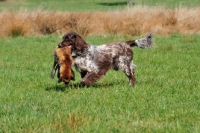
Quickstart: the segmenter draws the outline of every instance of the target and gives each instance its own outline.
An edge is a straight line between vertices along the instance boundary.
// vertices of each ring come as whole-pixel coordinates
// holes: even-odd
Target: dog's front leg
[[[97,73],[91,72],[89,72],[82,78],[81,83],[83,85],[89,87],[90,86],[99,79],[100,79],[101,76]]]
[[[91,72],[89,72],[85,75],[86,76],[82,78],[81,83],[83,85],[88,87],[92,85],[92,84],[100,79],[100,78],[104,76],[104,75],[97,73]]]
[[[110,67],[109,66],[109,65],[105,67],[100,69],[101,70],[97,73],[93,72],[87,72],[87,73],[82,79],[81,83],[82,85],[86,85],[87,87],[91,86],[94,82],[96,82],[106,74]]]

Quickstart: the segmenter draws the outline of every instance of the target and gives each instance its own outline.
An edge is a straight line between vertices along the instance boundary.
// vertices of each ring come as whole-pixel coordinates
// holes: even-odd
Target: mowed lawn
[[[53,59],[53,50],[60,41],[63,36],[59,35],[21,37],[0,39],[0,112],[0,132],[95,132],[177,132],[184,133],[192,132],[196,133],[200,132],[200,77],[199,71],[200,61],[200,54],[199,49],[200,39],[200,35],[172,35],[165,37],[160,37],[155,35],[155,44],[154,48],[145,50],[138,48],[133,48],[134,54],[134,62],[136,65],[136,72],[137,84],[133,87],[128,86],[128,79],[121,71],[109,71],[105,77],[89,88],[83,88],[79,87],[80,77],[76,71],[76,81],[72,81],[68,87],[61,83],[57,84],[57,78],[51,80],[50,75]],[[85,38],[87,42],[98,45],[108,42],[119,41],[123,41],[131,39],[136,39],[142,37],[120,36],[92,36]]]

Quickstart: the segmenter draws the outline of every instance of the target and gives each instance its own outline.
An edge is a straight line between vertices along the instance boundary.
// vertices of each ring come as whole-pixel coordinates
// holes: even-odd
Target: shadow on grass
[[[108,6],[124,6],[128,4],[130,2],[128,1],[123,1],[121,2],[102,2],[98,3],[99,5]],[[131,4],[134,5],[133,1]]]
[[[66,89],[66,86],[54,85],[56,86],[49,86],[44,89],[47,91],[53,91],[51,90],[56,91],[62,91],[62,92],[66,91],[67,87]]]
[[[115,84],[119,84],[115,82],[105,83],[99,82],[101,83],[95,83],[89,87],[83,86],[82,84],[78,83],[72,83],[68,85],[61,84],[57,84],[53,86],[49,86],[44,89],[47,91],[57,91],[66,92],[67,90],[74,89],[80,89],[89,88],[96,89],[109,88],[115,86],[117,85]]]
[[[99,5],[108,6],[120,6],[127,5],[127,1],[123,1],[125,2],[102,2],[98,3]]]
[[[68,90],[69,89],[76,89],[83,88],[80,83],[76,83],[74,84],[65,85],[63,84],[58,84],[60,85],[57,84],[53,86],[49,86],[45,88],[47,89],[44,90],[49,91],[60,91],[64,92]]]

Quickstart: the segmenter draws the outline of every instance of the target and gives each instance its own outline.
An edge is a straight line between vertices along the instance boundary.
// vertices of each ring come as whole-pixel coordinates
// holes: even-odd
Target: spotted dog
[[[58,47],[65,47],[66,45],[71,46],[72,54],[72,56],[74,60],[74,65],[77,71],[80,72],[82,80],[81,81],[82,85],[89,87],[90,86],[104,76],[109,69],[120,70],[121,70],[125,73],[129,80],[129,84],[132,86],[136,83],[136,79],[134,75],[134,66],[135,66],[133,62],[133,52],[131,47],[135,46],[143,49],[146,48],[151,47],[153,43],[152,40],[152,33],[151,33],[144,38],[122,42],[112,42],[110,43],[97,46],[91,45],[84,40],[81,36],[74,32],[69,32],[63,36],[63,40],[59,43]]]

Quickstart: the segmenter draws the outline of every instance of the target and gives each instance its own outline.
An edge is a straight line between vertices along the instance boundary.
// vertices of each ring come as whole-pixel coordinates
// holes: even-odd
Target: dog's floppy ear
[[[80,51],[84,50],[83,49],[88,47],[88,44],[84,41],[86,40],[82,39],[82,37],[78,35],[76,35],[75,44],[75,48]]]
[[[82,39],[82,37],[78,35],[76,38],[76,43],[78,43],[78,44],[83,46],[84,48],[87,47],[88,44],[86,43],[84,39]]]

